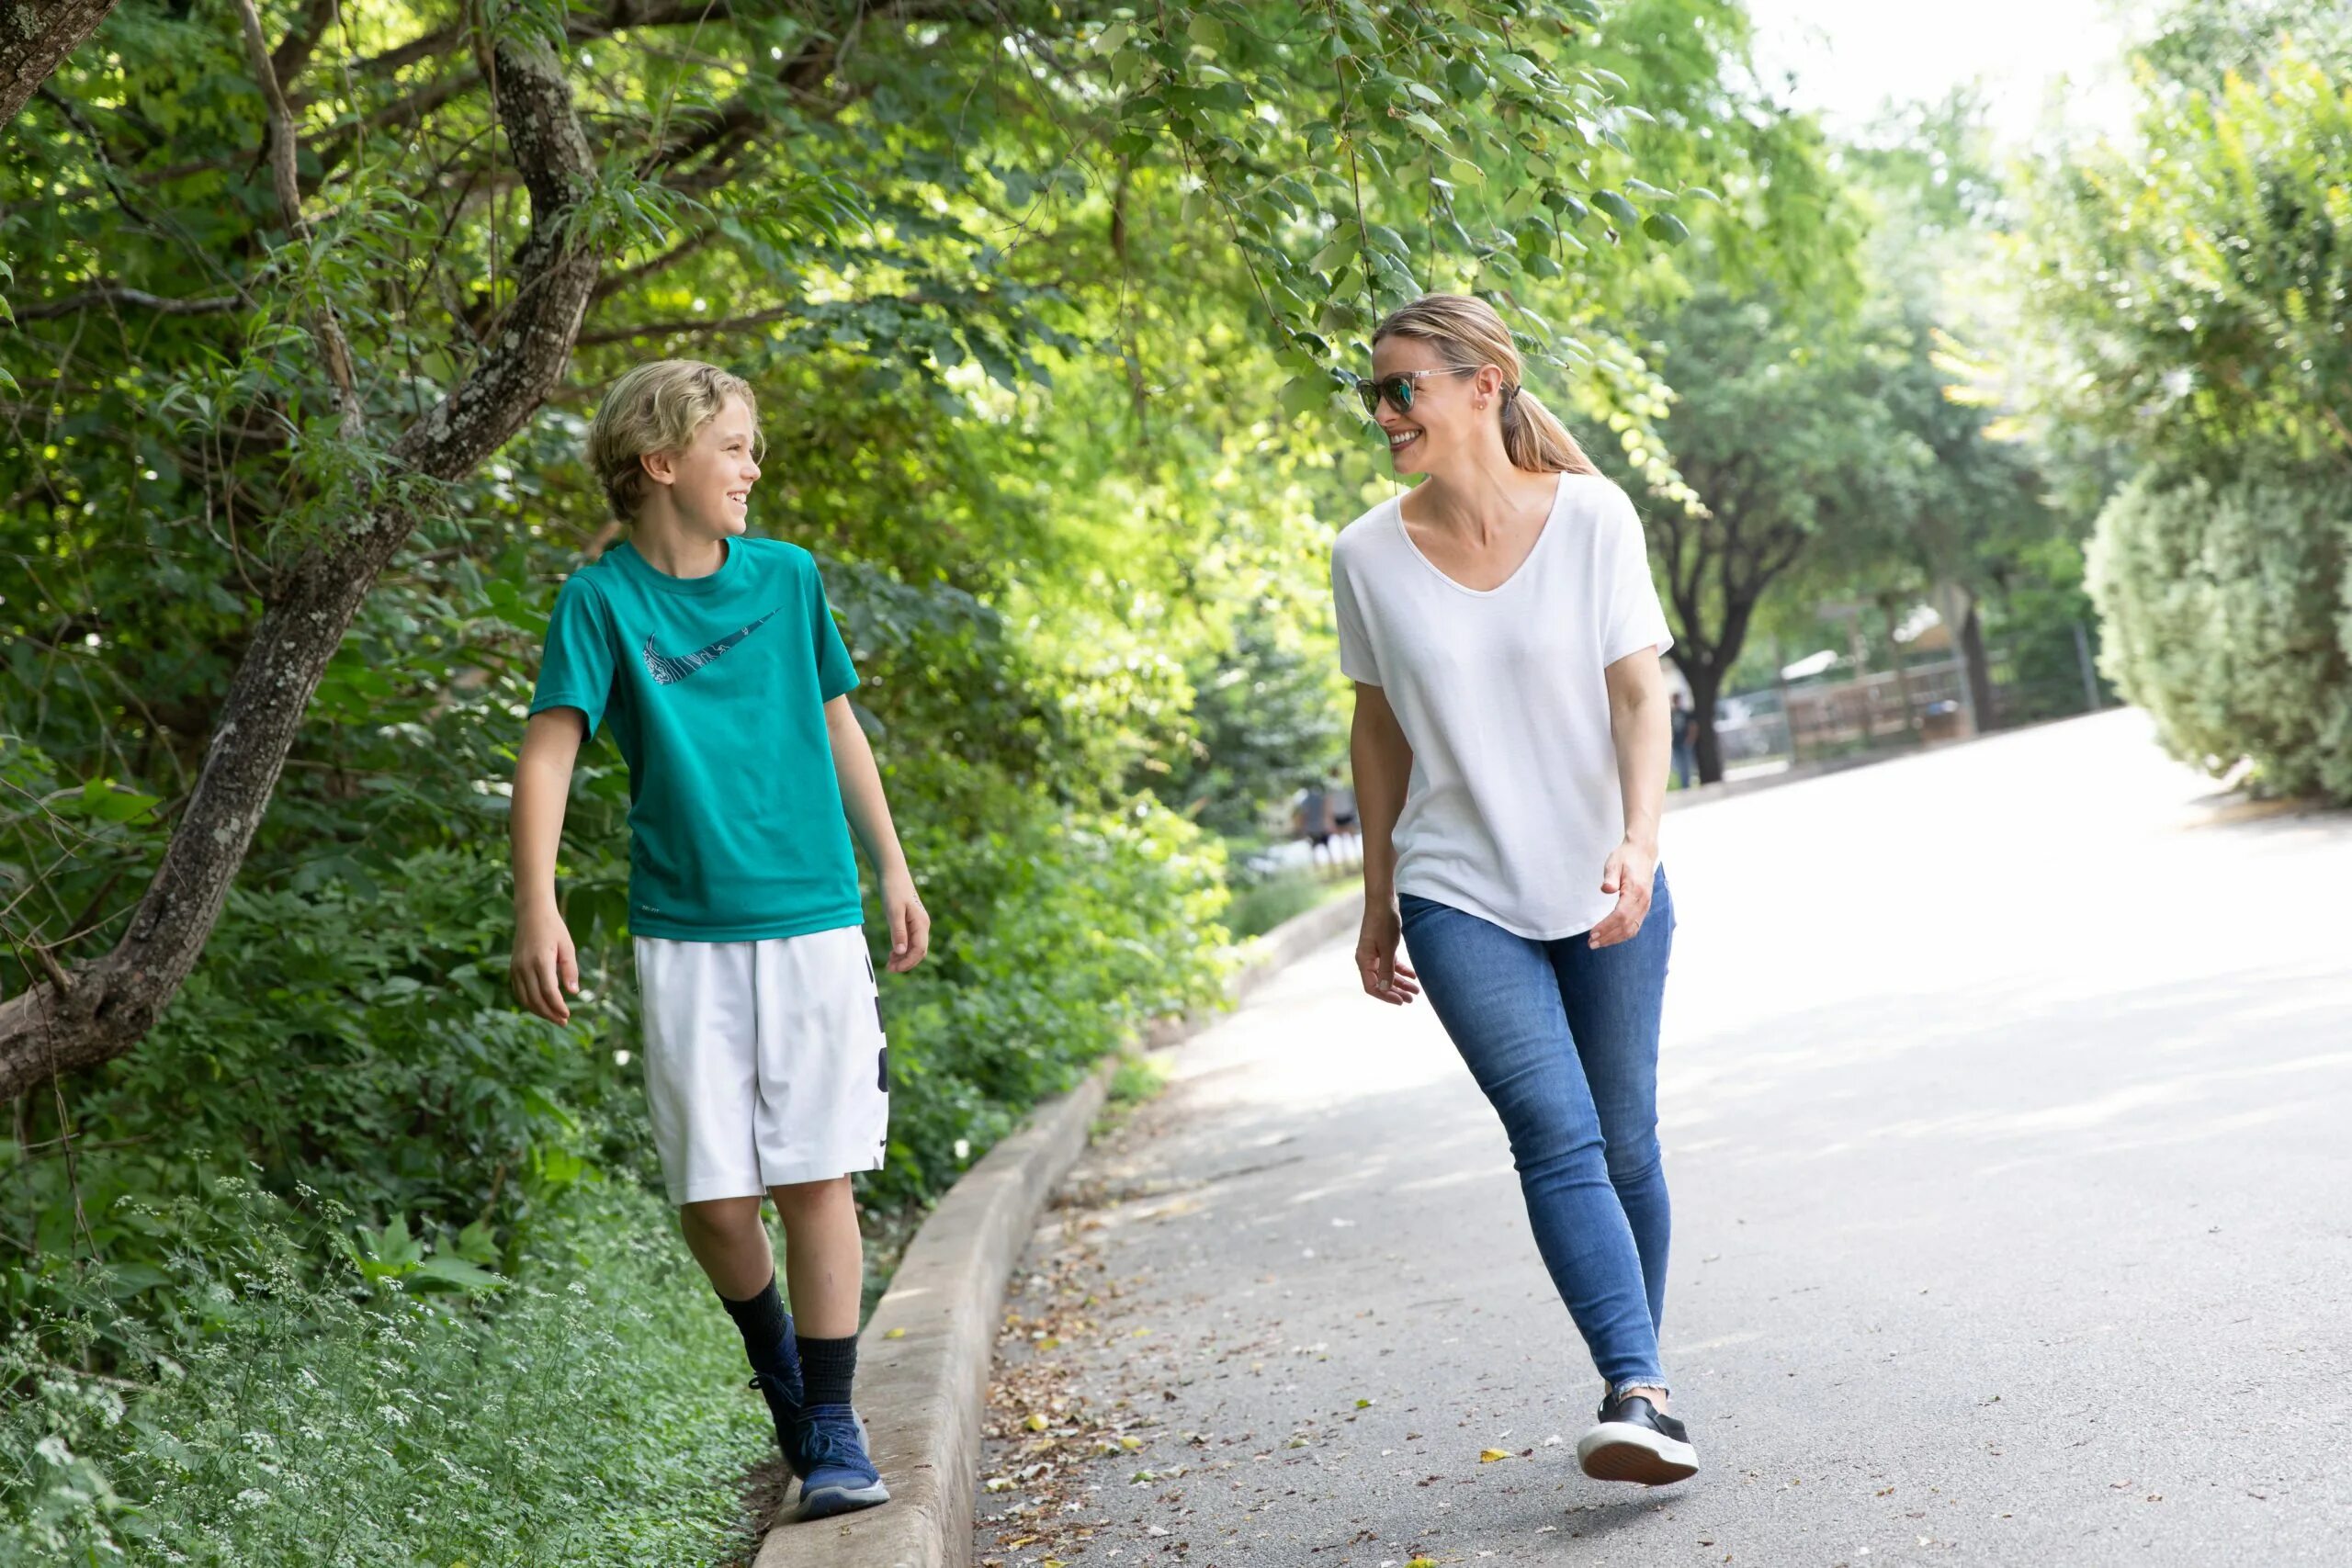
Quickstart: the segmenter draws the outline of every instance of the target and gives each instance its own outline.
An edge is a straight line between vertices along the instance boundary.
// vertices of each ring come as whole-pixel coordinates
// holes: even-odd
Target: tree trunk
[[[1968,682],[1981,732],[1999,728],[2000,723],[1976,600],[1972,596],[1957,639],[1963,660],[1964,677]]]
[[[7,123],[66,58],[87,39],[113,8],[114,0],[0,0],[0,124]]]
[[[1690,687],[1693,712],[1690,737],[1700,784],[1704,784],[1720,782],[1724,773],[1721,746],[1715,725],[1716,705],[1722,683],[1722,669],[1692,662],[1682,667]]]
[[[414,514],[397,500],[349,522],[298,561],[265,612],[232,683],[196,786],[125,935],[111,953],[0,1003],[0,1099],[12,1099],[51,1076],[95,1066],[128,1052],[152,1025],[196,964],[266,807],[312,693],[361,603],[414,525]],[[500,120],[531,198],[530,237],[514,258],[518,292],[491,350],[435,408],[403,433],[387,454],[392,475],[441,484],[463,477],[515,433],[562,378],[599,265],[596,254],[571,236],[573,213],[592,187],[594,165],[558,58],[538,42],[511,38],[495,45],[495,94]]]

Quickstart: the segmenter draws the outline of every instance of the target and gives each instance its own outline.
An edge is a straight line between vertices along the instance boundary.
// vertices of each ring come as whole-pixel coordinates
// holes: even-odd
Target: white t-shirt
[[[1383,687],[1414,754],[1407,797],[1394,832],[1396,889],[1444,903],[1532,940],[1554,940],[1589,931],[1614,908],[1615,897],[1599,891],[1605,863],[1625,831],[1604,671],[1617,659],[1672,643],[1650,573],[1640,523],[1625,492],[1600,476],[1562,474],[1549,517],[1524,561],[1501,586],[1476,591],[1443,574],[1409,538],[1396,498],[1382,502],[1341,531],[1332,555],[1332,581],[1343,671],[1354,681]]]

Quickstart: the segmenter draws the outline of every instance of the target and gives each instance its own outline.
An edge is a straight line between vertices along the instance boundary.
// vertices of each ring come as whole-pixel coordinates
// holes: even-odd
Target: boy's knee
[[[679,1206],[680,1225],[689,1235],[720,1239],[741,1238],[761,1229],[760,1201],[755,1196],[702,1201]]]

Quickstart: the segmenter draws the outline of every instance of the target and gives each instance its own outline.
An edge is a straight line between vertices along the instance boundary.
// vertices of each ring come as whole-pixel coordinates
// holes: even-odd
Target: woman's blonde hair
[[[1469,371],[1490,364],[1498,367],[1505,378],[1499,417],[1506,453],[1515,468],[1536,472],[1598,473],[1596,468],[1564,425],[1522,385],[1522,364],[1508,328],[1491,306],[1475,297],[1432,292],[1391,312],[1375,327],[1374,344],[1387,337],[1408,337],[1433,344],[1450,367]]]
[[[649,482],[640,459],[654,453],[681,451],[690,445],[695,434],[721,412],[729,397],[742,399],[753,419],[756,444],[757,398],[747,381],[711,364],[683,358],[642,363],[625,373],[609,389],[591,423],[586,441],[586,457],[617,518],[633,519]]]

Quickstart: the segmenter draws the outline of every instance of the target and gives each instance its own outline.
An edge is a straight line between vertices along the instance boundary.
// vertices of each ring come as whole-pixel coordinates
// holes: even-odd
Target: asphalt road
[[[1706,1469],[1695,1482],[1650,1493],[1586,1480],[1572,1458],[1599,1382],[1538,1262],[1500,1130],[1425,1005],[1395,1011],[1361,997],[1344,942],[1286,970],[1230,1020],[1172,1055],[1170,1089],[1096,1148],[1035,1241],[1010,1304],[976,1546],[981,1562],[1143,1565],[1676,1564],[2352,1563],[2352,818],[2251,806],[2155,751],[2143,716],[2125,711],[1972,744],[1671,813],[1663,851],[1680,911],[1661,1070],[1662,1128],[1678,1219],[1665,1331],[1666,1364]]]

